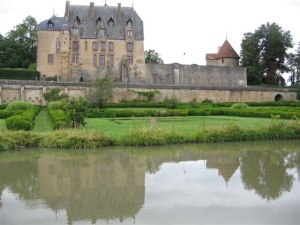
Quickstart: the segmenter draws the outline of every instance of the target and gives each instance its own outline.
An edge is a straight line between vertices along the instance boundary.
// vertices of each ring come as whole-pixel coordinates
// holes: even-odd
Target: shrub
[[[167,108],[171,109],[175,109],[176,107],[179,103],[178,99],[174,96],[170,97],[172,98],[166,98],[165,97],[164,102]]]
[[[234,103],[231,107],[231,108],[236,109],[244,109],[248,107],[249,106],[245,103]]]
[[[12,116],[7,118],[6,121],[6,128],[9,130],[23,130],[27,131],[32,130],[34,126],[34,122],[29,118],[25,116],[21,115],[15,115],[17,116]]]
[[[189,107],[193,109],[198,107],[199,104],[196,98],[193,98],[189,103]]]
[[[9,103],[6,108],[6,110],[11,111],[22,110],[26,110],[31,109],[33,105],[31,103],[24,101],[15,101],[10,103]]]

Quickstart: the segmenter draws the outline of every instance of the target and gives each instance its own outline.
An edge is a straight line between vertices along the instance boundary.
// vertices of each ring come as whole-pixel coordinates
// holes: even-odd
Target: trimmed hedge
[[[56,129],[60,129],[67,128],[71,126],[71,118],[67,115],[66,114],[63,110],[59,109],[55,109],[49,110],[48,108],[48,113],[53,122],[54,126],[53,128],[56,130]]]
[[[33,80],[40,79],[40,73],[39,71],[20,69],[12,69],[0,68],[0,79],[5,79],[22,80]]]

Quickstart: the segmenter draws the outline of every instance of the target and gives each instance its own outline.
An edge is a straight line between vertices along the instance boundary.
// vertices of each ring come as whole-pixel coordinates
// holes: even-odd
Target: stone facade
[[[41,22],[38,26],[37,37],[38,42],[37,65],[37,70],[41,72],[42,78],[54,76],[58,76],[61,81],[78,81],[82,79],[85,81],[91,81],[103,76],[105,74],[111,74],[114,78],[115,82],[125,83],[129,83],[129,77],[134,77],[138,76],[142,81],[145,76],[144,43],[143,22],[132,7],[121,7],[120,2],[117,7],[111,6],[96,6],[91,2],[89,6],[75,5],[70,5],[70,1],[66,1],[65,17],[59,17],[53,16],[49,19]]]
[[[206,100],[211,100],[214,102],[253,102],[276,101],[280,100],[289,101],[297,101],[296,96],[297,89],[267,88],[241,87],[221,87],[217,88],[213,87],[184,86],[178,85],[144,85],[122,84],[115,84],[113,92],[113,99],[109,100],[112,102],[118,102],[122,100],[135,100],[139,98],[138,94],[136,92],[141,91],[145,92],[157,90],[159,92],[155,96],[154,101],[162,101],[167,97],[175,97],[182,102],[188,102],[195,98],[199,102]],[[76,98],[80,96],[85,97],[91,88],[92,88],[90,83],[77,82],[52,82],[30,81],[2,81],[0,83],[0,104],[6,104],[18,100],[27,101],[34,104],[46,106],[47,102],[43,99],[43,94],[52,89],[58,87],[61,91],[61,93],[65,93],[69,95],[71,99]]]
[[[90,82],[106,74],[110,75],[113,79],[115,83],[136,84],[197,86],[202,87],[247,87],[246,71],[245,68],[238,67],[238,63],[239,57],[226,39],[224,43],[217,54],[207,54],[207,66],[172,64],[165,65],[155,64],[145,64],[144,53],[144,39],[143,22],[132,7],[122,7],[119,3],[118,7],[103,5],[105,6],[96,6],[91,1],[90,6],[71,5],[67,0],[64,17],[59,17],[53,16],[49,19],[41,22],[38,26],[38,43],[37,68],[41,73],[42,79],[48,76],[58,76],[61,81],[67,81],[76,82],[80,80]]]

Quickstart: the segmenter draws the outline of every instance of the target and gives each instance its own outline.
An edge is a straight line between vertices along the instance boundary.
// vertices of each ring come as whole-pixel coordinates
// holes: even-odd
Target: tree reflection
[[[292,175],[288,174],[287,169],[292,167],[292,162],[288,160],[288,154],[283,151],[278,152],[268,151],[246,151],[244,156],[241,157],[240,161],[241,177],[244,184],[245,188],[249,190],[254,189],[256,193],[264,199],[271,200],[277,199],[279,197],[286,191],[290,191],[292,186],[293,180],[294,179]]]

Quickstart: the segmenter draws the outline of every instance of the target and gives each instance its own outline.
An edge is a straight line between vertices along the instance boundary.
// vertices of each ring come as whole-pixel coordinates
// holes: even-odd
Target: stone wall
[[[196,86],[205,87],[247,87],[246,68],[242,67],[215,66],[202,66],[193,64],[191,65],[183,65],[174,63],[176,64],[146,64],[146,84],[172,85]]]
[[[290,101],[296,101],[296,89],[272,88],[239,87],[233,87],[229,88],[223,87],[199,87],[195,86],[167,85],[144,85],[122,84],[115,84],[114,89],[114,98],[110,101],[114,102],[118,102],[122,100],[132,100],[140,98],[136,92],[145,92],[158,90],[158,94],[155,95],[155,101],[162,101],[167,97],[176,97],[179,101],[188,102],[195,98],[200,102],[206,100],[211,100],[214,102],[257,102],[281,100]],[[52,89],[58,87],[61,91],[61,93],[66,93],[72,98],[76,98],[80,96],[86,96],[92,86],[90,83],[80,82],[55,82],[33,81],[16,81],[0,80],[0,104],[6,104],[10,102],[19,100],[31,102],[31,103],[44,106],[47,104],[43,97],[43,94]]]

